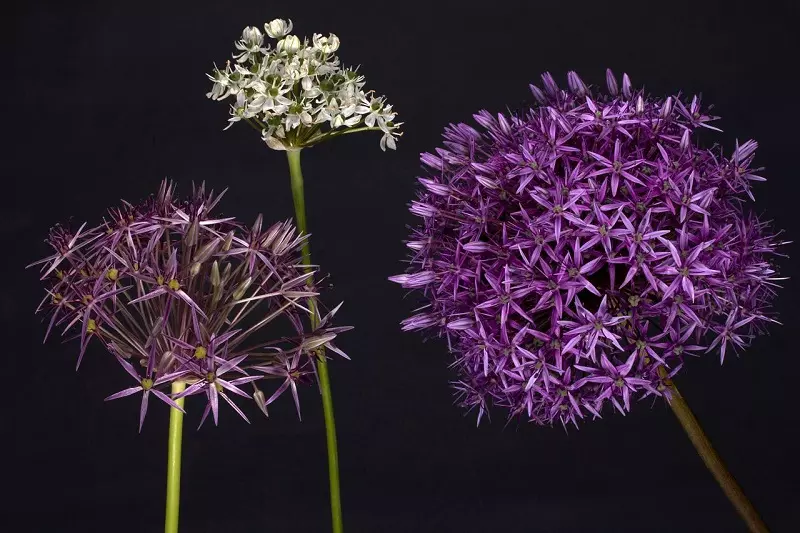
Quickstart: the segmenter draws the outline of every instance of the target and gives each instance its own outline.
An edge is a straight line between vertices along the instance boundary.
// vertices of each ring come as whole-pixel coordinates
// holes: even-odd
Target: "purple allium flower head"
[[[299,417],[298,383],[313,380],[318,347],[323,346],[346,357],[331,341],[348,327],[331,327],[328,323],[339,307],[319,319],[319,326],[307,332],[303,317],[311,313],[304,301],[319,294],[306,283],[311,275],[301,263],[300,247],[308,236],[300,236],[289,221],[263,228],[260,214],[253,226],[246,228],[231,218],[217,218],[211,214],[223,194],[206,193],[204,185],[193,187],[193,196],[186,201],[174,197],[174,186],[164,180],[157,195],[138,206],[127,203],[109,211],[109,216],[100,226],[87,230],[85,224],[74,232],[61,224],[52,228],[48,242],[56,253],[33,265],[40,265],[47,295],[38,308],[51,314],[45,339],[56,326],[80,340],[79,365],[91,341],[102,342],[136,384],[106,398],[110,400],[141,393],[140,431],[151,395],[174,407],[177,397],[203,395],[207,401],[200,425],[210,413],[217,424],[220,398],[246,420],[245,414],[232,400],[233,395],[252,398],[262,412],[286,390],[291,389]],[[290,334],[271,338],[258,334],[283,318]],[[281,381],[269,399],[255,384],[265,378]],[[187,382],[185,391],[174,397],[165,393],[176,379]],[[253,388],[252,395],[241,389],[245,384]]]
[[[490,403],[542,424],[576,422],[585,416],[598,417],[606,404],[625,414],[634,398],[669,395],[665,382],[679,371],[687,356],[713,352],[724,356],[743,347],[772,320],[769,308],[778,279],[771,261],[780,243],[767,223],[746,211],[752,182],[765,180],[752,165],[756,142],[739,143],[728,158],[720,148],[702,149],[696,144],[698,129],[715,129],[697,97],[687,101],[679,94],[662,100],[633,89],[626,74],[620,86],[612,72],[607,71],[607,94],[588,87],[573,71],[568,76],[569,91],[561,90],[548,72],[542,76],[544,89],[530,86],[538,104],[523,114],[493,116],[484,110],[474,116],[480,131],[466,124],[450,125],[444,132],[444,148],[420,156],[428,175],[419,178],[422,188],[410,211],[423,219],[406,245],[412,250],[408,273],[389,278],[407,288],[421,290],[429,303],[402,323],[405,330],[429,329],[446,337],[460,378],[455,384],[462,406],[478,409],[478,423]]]

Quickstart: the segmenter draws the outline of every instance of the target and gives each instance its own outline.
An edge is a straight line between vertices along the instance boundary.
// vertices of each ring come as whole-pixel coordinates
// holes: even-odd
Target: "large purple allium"
[[[483,129],[479,131],[465,124],[452,125],[444,132],[444,148],[420,156],[429,173],[418,179],[423,187],[410,211],[424,220],[407,245],[412,251],[408,273],[389,278],[408,289],[420,289],[430,303],[403,323],[404,330],[431,329],[447,337],[459,376],[456,386],[463,407],[479,407],[478,423],[490,402],[509,409],[512,416],[524,413],[535,423],[572,422],[589,414],[597,418],[607,401],[624,414],[633,398],[669,395],[665,381],[675,375],[687,357],[714,351],[721,357],[744,346],[770,322],[769,305],[775,293],[776,270],[770,261],[779,243],[767,224],[745,211],[752,181],[764,181],[751,166],[757,145],[753,140],[737,145],[729,160],[718,147],[701,149],[694,138],[699,128],[714,130],[697,97],[686,103],[679,94],[662,100],[633,89],[626,74],[620,91],[613,73],[607,71],[608,95],[590,89],[571,71],[568,91],[559,89],[550,74],[543,74],[544,90],[530,86],[539,104],[522,115],[494,117],[485,110],[473,116]]]
[[[157,195],[139,206],[126,203],[120,208],[109,210],[109,218],[99,226],[88,230],[83,226],[74,232],[61,225],[52,228],[48,242],[56,252],[40,262],[47,295],[38,308],[51,314],[45,340],[55,326],[80,339],[79,365],[92,338],[102,343],[137,384],[110,396],[108,400],[141,393],[140,431],[151,395],[180,410],[174,399],[195,394],[206,397],[201,426],[210,412],[217,424],[220,398],[247,420],[230,395],[252,398],[265,415],[268,405],[290,388],[299,415],[297,383],[314,379],[316,350],[322,346],[344,355],[331,341],[348,327],[329,327],[329,322],[336,309],[324,317],[317,316],[319,324],[313,331],[305,332],[304,316],[311,313],[304,302],[318,293],[306,284],[311,275],[301,263],[300,248],[307,236],[299,236],[289,221],[262,228],[262,216],[248,229],[229,218],[216,218],[211,213],[223,194],[206,193],[204,186],[194,188],[192,199],[184,201],[174,197],[174,185],[164,181]],[[274,338],[260,336],[265,326],[272,324],[282,317],[292,333]],[[269,399],[255,385],[263,378],[281,381]],[[176,379],[188,383],[185,391],[173,397],[165,393]],[[241,389],[246,383],[253,388],[252,396]]]

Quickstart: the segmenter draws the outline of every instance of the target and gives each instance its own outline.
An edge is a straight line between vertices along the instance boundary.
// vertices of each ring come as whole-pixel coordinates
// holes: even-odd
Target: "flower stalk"
[[[183,412],[171,407],[170,412],[168,449],[167,474],[166,506],[165,533],[177,533],[179,520],[180,487],[182,443]],[[172,382],[171,391],[174,397],[185,391],[185,383],[181,381]],[[179,397],[176,401],[179,407],[183,408],[186,397]]]
[[[317,353],[317,372],[322,399],[326,431],[326,436],[328,459],[330,496],[332,525],[333,533],[343,533],[337,444],[334,413],[329,374],[324,350],[321,346]],[[291,187],[295,211],[297,226],[301,235],[307,234],[307,222],[305,209],[304,188],[300,157],[301,149],[287,150],[291,181]],[[312,274],[310,246],[307,238],[301,248],[302,264],[308,267],[306,273]],[[316,301],[314,297],[308,298],[312,331],[318,324],[318,315],[316,311]],[[308,277],[306,283],[313,292],[313,274]]]
[[[660,375],[670,389],[671,397],[669,401],[669,405],[700,456],[729,500],[747,525],[751,533],[767,533],[768,529],[756,510],[719,456],[683,397],[672,380],[668,379],[665,371],[660,369]]]

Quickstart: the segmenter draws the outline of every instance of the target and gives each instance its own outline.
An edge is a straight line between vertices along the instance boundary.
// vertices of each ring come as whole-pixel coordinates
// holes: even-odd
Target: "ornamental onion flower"
[[[549,73],[542,76],[543,88],[530,86],[537,103],[523,114],[494,116],[484,110],[473,116],[481,129],[464,124],[450,125],[444,132],[444,148],[420,156],[427,173],[419,179],[421,190],[409,210],[422,219],[407,244],[411,251],[409,271],[389,278],[407,288],[421,290],[427,305],[402,323],[405,330],[428,330],[447,339],[459,377],[455,385],[462,407],[478,409],[478,424],[490,403],[508,409],[509,416],[524,416],[539,424],[577,424],[579,419],[600,417],[607,405],[625,415],[635,398],[670,396],[670,381],[688,358],[714,352],[720,359],[743,348],[775,318],[769,308],[779,280],[773,261],[781,242],[768,223],[749,211],[753,183],[765,180],[753,165],[756,141],[738,142],[732,151],[698,146],[699,130],[719,131],[698,96],[657,98],[633,88],[627,74],[620,85],[608,70],[607,93],[587,86],[573,71],[568,74],[568,91],[559,88]]]
[[[266,44],[260,29],[253,27],[244,28],[241,39],[234,45],[239,52],[234,56],[235,63],[227,62],[224,69],[216,68],[210,78],[214,83],[207,97],[218,100],[234,97],[229,125],[243,120],[260,132],[267,146],[272,149],[285,151],[289,168],[291,188],[298,230],[305,234],[307,230],[301,151],[327,139],[362,131],[382,131],[380,146],[382,150],[395,149],[401,123],[395,123],[396,113],[384,97],[364,90],[365,80],[356,68],[342,67],[336,53],[341,43],[335,34],[314,34],[311,41],[291,35],[293,25],[291,20],[276,19],[264,25],[268,37],[277,41],[274,45]],[[326,430],[331,505],[332,533],[341,533],[343,529],[333,397],[323,348],[317,366]],[[307,241],[300,246],[304,264],[311,264],[311,251]],[[307,302],[313,314],[316,303],[312,297]],[[313,273],[307,280],[313,284]]]
[[[246,27],[235,46],[238,51],[223,69],[216,68],[209,76],[214,85],[206,97],[216,100],[235,98],[230,111],[229,125],[244,120],[260,131],[263,139],[270,148],[277,150],[290,150],[312,146],[326,139],[353,132],[368,130],[381,131],[380,148],[395,149],[401,123],[395,123],[396,114],[383,96],[376,96],[372,91],[364,92],[365,77],[358,73],[358,68],[342,67],[336,52],[341,44],[336,34],[314,34],[311,41],[291,35],[293,25],[291,20],[276,19],[264,25],[267,36],[277,42],[273,45],[265,42],[264,35],[257,27]]]
[[[264,228],[261,216],[248,228],[231,218],[212,215],[223,194],[207,193],[203,185],[194,188],[190,200],[176,198],[173,184],[164,181],[156,195],[138,206],[127,203],[111,210],[101,225],[87,230],[85,224],[75,231],[64,225],[54,226],[47,241],[56,252],[38,263],[47,294],[37,310],[50,313],[45,339],[56,327],[79,342],[78,366],[91,342],[102,343],[132,380],[132,386],[109,396],[107,400],[141,394],[140,431],[152,396],[182,411],[175,401],[188,396],[201,396],[206,401],[200,424],[211,414],[216,425],[222,401],[247,421],[247,416],[233,400],[237,395],[252,400],[263,413],[285,390],[291,390],[299,417],[298,383],[312,382],[320,347],[345,355],[331,342],[347,327],[332,327],[329,322],[338,307],[323,317],[316,315],[316,327],[309,331],[303,320],[310,312],[304,300],[319,293],[306,283],[310,275],[301,264],[300,248],[309,236],[298,235],[292,223],[282,222]],[[294,333],[289,336],[265,337],[266,326],[283,319]],[[266,380],[278,380],[277,388],[267,399],[258,386]],[[177,381],[187,384],[181,393],[168,396],[167,391]]]

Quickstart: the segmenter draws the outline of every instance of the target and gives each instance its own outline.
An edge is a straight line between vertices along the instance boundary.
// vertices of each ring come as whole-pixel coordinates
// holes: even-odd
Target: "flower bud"
[[[463,244],[463,250],[473,253],[479,253],[489,251],[491,248],[490,244],[483,241],[475,241],[467,243]]]
[[[627,98],[631,98],[632,92],[631,81],[628,75],[625,72],[623,75],[622,90],[623,96]]]
[[[242,40],[248,45],[256,47],[260,47],[263,43],[263,35],[259,29],[255,27],[251,27],[247,26],[243,31],[242,36]]]
[[[301,47],[301,43],[298,37],[293,35],[289,35],[280,41],[279,40],[277,47],[279,51],[283,51],[289,54],[293,54],[297,52]]]
[[[339,39],[335,34],[331,33],[328,37],[325,37],[320,34],[313,34],[313,42],[314,48],[326,54],[335,52],[339,47],[340,43]]]
[[[265,24],[265,30],[268,36],[274,39],[280,39],[287,35],[292,31],[293,25],[291,20],[286,21],[282,19],[275,19]]]
[[[220,284],[220,277],[219,266],[218,261],[215,260],[212,264],[211,271],[211,283],[213,287],[218,287]]]
[[[585,96],[587,91],[587,87],[575,71],[570,71],[568,74],[568,84],[570,89],[576,96],[581,97]]]
[[[236,301],[240,300],[252,282],[252,277],[248,276],[245,280],[241,282],[232,295],[232,300]]]
[[[668,97],[665,101],[661,109],[661,118],[665,119],[668,118],[672,111],[673,105],[673,101],[672,97]]]
[[[610,68],[606,70],[606,81],[609,93],[615,97],[619,92],[617,81],[614,75],[612,70]]]
[[[452,330],[460,331],[469,329],[473,327],[474,323],[473,319],[467,318],[460,318],[455,320],[451,321],[446,324],[446,328]]]
[[[544,105],[548,101],[541,89],[535,85],[531,84],[530,83],[529,87],[534,97],[538,103]]]
[[[543,82],[545,92],[551,97],[555,97],[559,94],[559,89],[555,81],[552,76],[549,72],[545,72],[545,73],[541,75]]]
[[[257,390],[253,393],[253,398],[257,406],[265,416],[269,416],[268,414],[265,396],[263,392],[259,389],[255,389]]]

